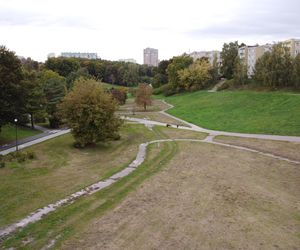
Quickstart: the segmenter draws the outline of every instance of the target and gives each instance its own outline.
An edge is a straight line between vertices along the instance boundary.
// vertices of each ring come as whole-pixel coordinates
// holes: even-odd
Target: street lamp
[[[16,134],[15,132],[16,136],[16,152],[18,152],[18,139],[17,135],[18,137],[17,130],[17,124],[18,120],[16,117],[14,120],[15,124],[15,128]]]

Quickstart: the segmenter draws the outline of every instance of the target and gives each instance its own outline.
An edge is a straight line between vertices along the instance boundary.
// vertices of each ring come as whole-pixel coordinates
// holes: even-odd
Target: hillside
[[[284,92],[266,92],[244,91],[226,91],[211,93],[203,91],[181,94],[165,98],[167,101],[176,107],[169,110],[169,113],[205,128],[216,130],[235,132],[252,133],[260,133],[284,135],[300,135],[300,95]]]

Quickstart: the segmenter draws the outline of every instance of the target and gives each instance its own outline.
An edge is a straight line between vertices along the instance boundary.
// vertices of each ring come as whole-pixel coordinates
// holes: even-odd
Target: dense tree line
[[[0,53],[0,130],[2,125],[13,122],[16,117],[21,124],[27,123],[29,118],[33,128],[35,122],[42,122],[48,120],[52,128],[58,127],[61,123],[61,118],[58,114],[58,106],[62,100],[73,88],[74,83],[80,79],[84,80],[93,79],[123,86],[136,86],[140,83],[151,83],[156,72],[157,67],[152,67],[132,63],[118,62],[103,60],[94,60],[71,58],[50,58],[44,63],[39,63],[29,58],[25,59],[18,59],[15,53],[1,45]],[[116,99],[119,104],[124,104],[126,97],[126,92],[123,88],[110,90],[110,94]]]
[[[92,60],[73,58],[67,58],[59,57],[57,58],[49,58],[45,63],[45,67],[48,69],[58,73],[60,75],[66,77],[69,86],[71,86],[75,79],[81,76],[86,77],[92,77],[97,80],[113,84],[124,86],[137,86],[141,82],[151,83],[151,81],[155,74],[155,67],[150,67],[146,65],[141,65],[133,63],[126,62],[112,61],[97,59]]]

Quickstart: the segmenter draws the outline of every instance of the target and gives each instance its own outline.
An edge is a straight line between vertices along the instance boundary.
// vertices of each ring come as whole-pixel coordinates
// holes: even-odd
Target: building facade
[[[300,39],[288,39],[290,40],[283,41],[283,44],[289,48],[290,50],[291,55],[292,57],[296,57],[299,53],[300,55]]]
[[[239,57],[246,66],[247,68],[247,74],[250,78],[254,75],[255,71],[255,66],[256,62],[264,53],[272,51],[271,50],[273,45],[271,44],[265,44],[265,45],[258,46],[260,45],[248,46],[247,45],[239,48],[238,53]]]
[[[96,59],[98,58],[97,53],[88,53],[72,52],[62,52],[61,55],[61,57],[72,58],[77,58],[92,59]]]
[[[195,51],[189,54],[189,56],[193,58],[194,61],[198,59],[205,58],[207,58],[211,65],[213,65],[214,59],[216,57],[218,65],[221,66],[222,61],[221,59],[221,55],[220,51],[201,51],[199,52]]]
[[[238,54],[240,58],[247,67],[247,71],[248,77],[252,77],[254,75],[255,71],[255,66],[256,62],[261,56],[267,52],[271,52],[273,45],[274,44],[265,44],[265,45],[258,46],[260,45],[250,46],[244,46],[240,48],[239,49]],[[290,40],[283,41],[282,44],[289,48],[291,56],[296,57],[299,53],[300,55],[300,39],[288,39]]]
[[[147,48],[143,50],[144,65],[145,64],[151,66],[158,66],[159,62],[158,57],[158,50],[153,48]]]

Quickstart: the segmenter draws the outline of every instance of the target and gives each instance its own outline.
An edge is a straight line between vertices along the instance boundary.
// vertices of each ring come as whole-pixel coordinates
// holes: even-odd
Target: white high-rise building
[[[143,50],[144,54],[144,64],[151,66],[158,66],[159,61],[158,58],[158,50],[153,48],[147,48]]]

